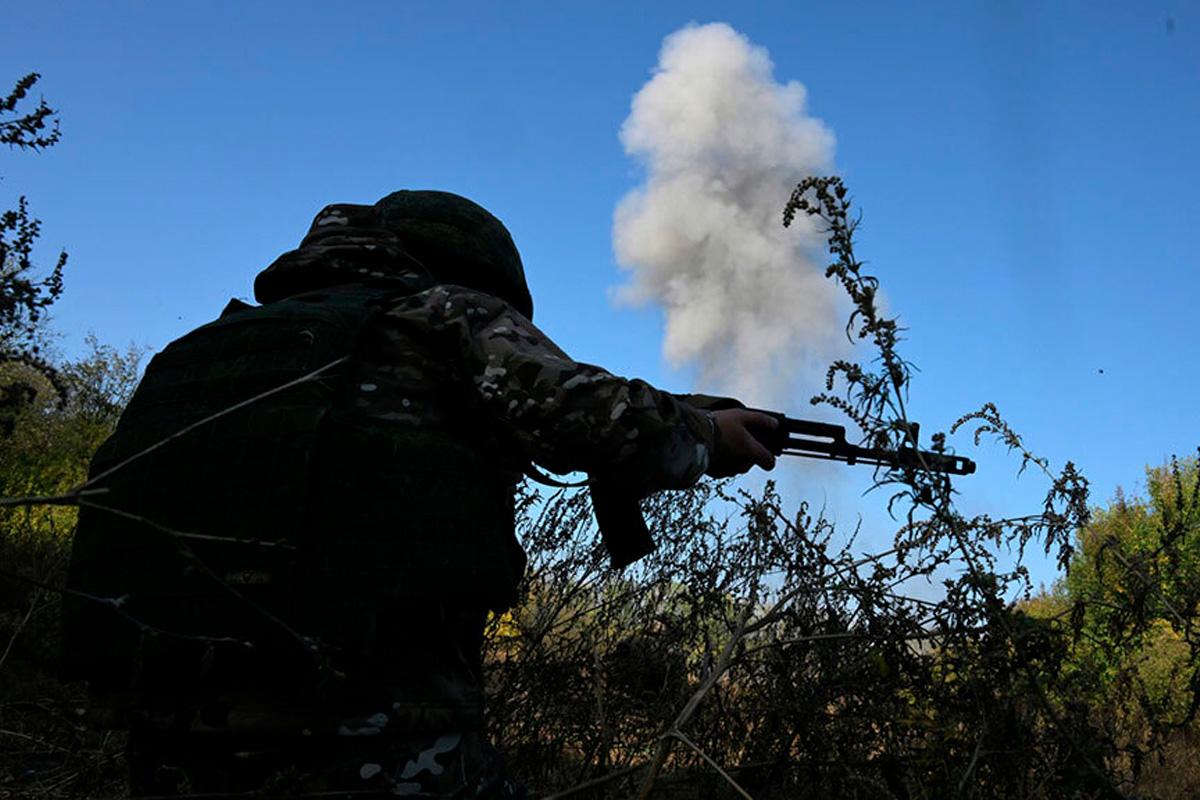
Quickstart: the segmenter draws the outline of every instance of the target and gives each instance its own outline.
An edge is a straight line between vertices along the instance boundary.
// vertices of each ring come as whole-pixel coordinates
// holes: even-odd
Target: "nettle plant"
[[[650,498],[644,509],[659,538],[659,550],[623,574],[608,571],[583,494],[562,492],[547,498],[524,497],[518,526],[531,559],[522,603],[494,621],[489,635],[492,725],[516,772],[549,797],[1118,797],[1127,794],[1173,735],[1192,723],[1198,679],[1190,680],[1192,714],[1163,719],[1147,701],[1136,663],[1100,668],[1089,657],[1089,608],[1113,596],[1084,595],[1056,601],[1042,614],[1022,560],[1032,544],[1069,566],[1076,534],[1089,526],[1088,484],[1070,462],[1054,473],[989,404],[954,421],[948,431],[970,430],[977,446],[989,436],[1019,456],[1018,473],[1032,467],[1048,481],[1044,504],[1035,512],[1001,518],[960,514],[949,476],[911,465],[877,468],[874,482],[899,525],[890,548],[865,555],[806,504],[789,514],[771,482],[756,496],[719,482]],[[913,367],[898,352],[902,329],[876,305],[879,282],[855,256],[850,199],[839,177],[811,177],[797,186],[784,211],[784,225],[806,214],[827,234],[832,260],[825,274],[840,283],[853,304],[846,335],[871,347],[873,369],[847,360],[834,363],[814,404],[832,406],[858,424],[864,443],[881,448],[916,447],[916,430],[906,411]],[[1107,640],[1132,642],[1136,632],[1161,624],[1162,603],[1134,604],[1105,621],[1122,629]],[[1147,587],[1162,577],[1146,575],[1144,557],[1107,560],[1108,579]],[[1173,619],[1196,662],[1195,605]],[[943,579],[941,599],[915,598],[905,588],[934,577]],[[945,453],[946,433],[936,433],[931,448]]]

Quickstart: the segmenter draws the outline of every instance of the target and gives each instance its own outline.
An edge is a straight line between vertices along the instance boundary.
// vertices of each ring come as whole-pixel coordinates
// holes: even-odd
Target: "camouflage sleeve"
[[[734,398],[700,394],[674,394],[675,398],[691,406],[701,410],[710,411],[747,408],[742,402]]]
[[[462,377],[481,409],[529,459],[554,472],[619,473],[623,484],[646,493],[661,489],[691,486],[707,470],[714,434],[712,419],[704,412],[642,381],[620,378],[597,366],[574,361],[532,323],[503,300],[462,287],[442,285],[402,300],[388,310],[388,326],[397,326],[410,336],[434,336],[445,359],[460,361]]]

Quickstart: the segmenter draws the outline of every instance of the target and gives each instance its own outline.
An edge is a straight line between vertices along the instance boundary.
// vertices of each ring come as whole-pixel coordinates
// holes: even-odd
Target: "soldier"
[[[92,487],[107,490],[81,510],[65,611],[65,675],[85,679],[108,725],[128,729],[132,794],[359,791],[389,796],[518,797],[482,736],[481,642],[486,614],[512,605],[525,560],[513,531],[513,489],[532,461],[555,472],[585,471],[631,498],[691,485],[704,474],[727,476],[775,462],[753,433],[776,425],[772,418],[737,408],[706,411],[683,399],[573,360],[536,328],[519,253],[501,222],[470,200],[443,192],[397,191],[371,206],[339,204],[321,210],[299,249],[285,253],[255,279],[256,307],[232,300],[220,318],[180,338],[155,357],[114,433],[93,460]],[[620,561],[645,550],[635,542]]]

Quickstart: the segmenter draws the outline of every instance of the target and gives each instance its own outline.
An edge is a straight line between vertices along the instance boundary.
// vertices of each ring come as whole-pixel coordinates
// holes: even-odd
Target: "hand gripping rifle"
[[[870,448],[847,443],[845,428],[834,424],[791,418],[781,413],[754,409],[779,420],[778,428],[758,438],[775,455],[791,455],[838,461],[851,465],[860,464],[902,469],[926,469],[935,472],[967,476],[975,472],[976,463],[964,457],[916,449],[919,425],[911,422],[909,440],[898,449]],[[642,516],[637,496],[622,489],[619,479],[594,476],[589,482],[594,511],[601,535],[614,568],[621,568],[652,552],[655,544]],[[741,404],[721,402],[720,407],[734,407]],[[718,406],[714,403],[706,406],[715,410]]]

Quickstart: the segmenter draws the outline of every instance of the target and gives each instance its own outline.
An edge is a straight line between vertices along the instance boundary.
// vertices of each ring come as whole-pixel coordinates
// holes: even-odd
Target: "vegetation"
[[[888,551],[861,555],[807,506],[788,513],[771,486],[756,497],[710,485],[653,500],[650,509],[663,546],[628,575],[606,574],[582,496],[558,495],[525,528],[532,561],[525,602],[507,619],[494,621],[492,705],[496,735],[540,793],[554,797],[1171,798],[1200,795],[1200,768],[1196,767],[1198,533],[1195,464],[1189,461],[1150,471],[1150,499],[1089,508],[1087,482],[1069,462],[1055,474],[988,404],[951,425],[999,441],[1048,483],[1043,508],[1007,518],[965,517],[955,509],[949,479],[925,470],[879,470],[875,479],[901,524]],[[814,403],[834,405],[858,423],[867,442],[893,449],[915,434],[904,410],[912,371],[898,352],[899,328],[874,305],[878,284],[855,258],[847,192],[836,177],[802,182],[785,211],[785,224],[804,213],[827,226],[833,258],[826,275],[839,281],[855,305],[846,333],[875,347],[877,371],[849,362],[835,363]],[[1021,559],[1036,544],[1071,572],[1053,592],[1035,596]],[[943,576],[944,597],[935,602],[906,594],[906,588],[929,576]],[[1019,554],[1015,566],[999,567],[1007,552]],[[932,436],[934,450],[945,448],[945,434]]]
[[[42,503],[0,506],[0,796],[80,797],[98,787],[104,790],[100,796],[119,796],[123,785],[120,758],[121,742],[104,732],[90,730],[83,724],[84,686],[57,683],[59,593],[53,588],[63,586],[76,514],[75,506]],[[86,357],[56,366],[56,379],[66,396],[40,392],[12,418],[13,429],[0,439],[0,497],[58,496],[83,481],[91,455],[109,433],[138,376],[139,353],[133,349],[123,352],[91,340],[91,352]],[[26,374],[25,378],[36,384],[39,376]]]
[[[0,213],[0,366],[8,368],[0,374],[0,433],[11,424],[8,419],[15,410],[31,401],[37,385],[21,378],[30,371],[41,374],[46,380],[53,381],[55,372],[39,354],[41,329],[39,325],[47,308],[61,295],[67,254],[63,251],[47,276],[34,278],[33,249],[40,232],[41,221],[30,216],[27,198],[21,195],[16,208]],[[0,100],[0,143],[19,150],[35,152],[54,145],[60,140],[57,112],[41,100],[32,111],[19,108],[40,77],[37,73],[31,73],[18,81],[6,97]],[[15,370],[15,364],[25,365],[26,373]]]
[[[786,509],[772,484],[753,496],[722,482],[653,497],[644,506],[661,546],[625,574],[610,571],[598,543],[585,493],[521,496],[519,532],[531,558],[519,605],[490,622],[487,649],[492,733],[537,797],[972,798],[1174,798],[1200,795],[1197,753],[1200,676],[1196,623],[1200,597],[1199,468],[1191,459],[1149,470],[1146,499],[1118,497],[1102,510],[1089,507],[1087,482],[1069,462],[1057,471],[1034,455],[990,404],[949,426],[996,440],[1047,482],[1043,507],[1004,519],[958,513],[948,477],[920,469],[879,469],[875,479],[900,524],[891,546],[882,552],[858,553],[851,537],[810,508]],[[45,368],[9,361],[1,378],[27,386],[0,436],[0,575],[0,792],[29,797],[120,796],[121,740],[85,724],[82,688],[54,680],[57,596],[74,519],[73,499],[91,453],[111,428],[136,378],[138,357],[94,343],[90,357]],[[844,288],[855,307],[846,333],[871,347],[874,369],[850,361],[832,364],[824,392],[813,399],[847,413],[873,445],[894,448],[917,437],[905,411],[912,369],[899,353],[900,328],[874,304],[879,282],[855,258],[848,194],[836,177],[802,182],[786,208],[785,225],[802,215],[828,230],[832,260],[827,274]],[[1049,592],[1035,594],[1024,567],[1000,557],[1035,545],[1056,556],[1068,575]],[[31,306],[4,321],[10,342],[24,341]],[[943,582],[937,599],[912,596],[909,588],[933,575]],[[931,446],[945,450],[946,435],[938,433]]]
[[[95,787],[112,796],[121,791],[120,742],[82,725],[83,686],[61,686],[56,679],[59,595],[54,589],[63,584],[76,511],[73,506],[42,503],[0,504],[0,797],[81,796]],[[61,296],[67,255],[61,252],[49,272],[39,277],[33,255],[41,223],[30,215],[27,197],[19,196],[16,207],[0,214],[0,497],[15,498],[64,493],[83,480],[92,453],[111,430],[136,381],[139,354],[134,350],[122,353],[91,338],[89,356],[55,364],[47,353],[46,311]],[[42,99],[30,110],[29,93],[41,76],[32,73],[19,80],[0,102],[0,142],[20,151],[36,152],[58,143],[60,135],[57,113]]]

